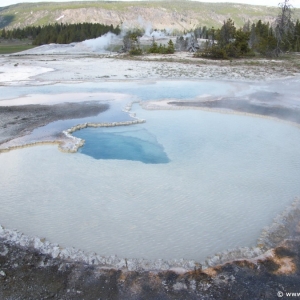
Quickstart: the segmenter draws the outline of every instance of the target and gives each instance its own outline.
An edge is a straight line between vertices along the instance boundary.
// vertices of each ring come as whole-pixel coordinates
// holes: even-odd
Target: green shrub
[[[129,52],[130,55],[142,55],[143,53],[142,49],[139,47],[132,47],[130,51]]]
[[[212,45],[211,47],[206,47],[206,48],[203,52],[199,52],[197,56],[195,55],[193,56],[197,57],[201,57],[215,59],[228,59],[228,56],[225,50],[225,49],[222,48],[216,45]]]
[[[161,44],[158,46],[156,42],[154,40],[149,50],[149,53],[153,53],[168,54],[173,54],[175,51],[174,43],[173,43],[171,39],[170,39],[168,43],[167,48],[166,46]]]
[[[148,52],[151,53],[159,53],[159,49],[157,44],[154,40],[152,44],[151,46],[152,47],[150,47]]]
[[[175,51],[174,43],[173,43],[171,39],[170,39],[168,43],[167,49],[166,50],[167,54],[173,54]]]

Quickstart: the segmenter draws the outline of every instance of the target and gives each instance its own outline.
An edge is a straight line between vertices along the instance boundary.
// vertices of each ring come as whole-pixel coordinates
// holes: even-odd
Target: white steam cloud
[[[120,35],[116,35],[113,33],[109,32],[102,36],[94,39],[89,39],[77,44],[75,47],[79,50],[79,48],[88,48],[89,51],[100,53],[105,53],[110,50],[112,45],[116,45],[121,46],[123,43],[122,39],[126,33],[129,29],[123,22]],[[152,26],[150,22],[145,22],[142,17],[139,16],[137,20],[140,26],[144,29],[145,33],[141,38],[141,40],[152,40],[152,36],[156,39],[161,39],[166,37],[166,32],[153,30]]]
[[[100,37],[93,39],[86,40],[82,42],[82,44],[90,49],[94,52],[106,52],[111,45],[119,42],[120,41],[120,37],[119,37],[113,33],[109,32]]]
[[[140,15],[138,18],[138,22],[140,26],[141,27],[143,28],[145,32],[142,38],[146,38],[153,37],[157,39],[167,37],[167,34],[171,34],[172,31],[168,29],[166,31],[154,30],[153,29],[152,25],[150,22],[146,22]]]

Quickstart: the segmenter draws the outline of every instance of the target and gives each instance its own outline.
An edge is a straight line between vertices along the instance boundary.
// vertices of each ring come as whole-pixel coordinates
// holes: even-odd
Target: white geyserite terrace
[[[25,81],[30,79],[30,77],[31,77],[52,71],[54,70],[52,68],[48,68],[37,66],[20,65],[16,62],[15,66],[9,65],[7,64],[3,66],[0,66],[0,82],[3,83],[10,84],[8,83],[14,84],[15,82],[20,83],[20,81]]]

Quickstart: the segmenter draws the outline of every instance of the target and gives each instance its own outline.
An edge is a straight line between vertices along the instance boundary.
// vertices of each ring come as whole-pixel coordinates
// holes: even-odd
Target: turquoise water
[[[139,161],[148,164],[155,164],[168,163],[169,159],[162,146],[145,130],[135,130],[131,129],[125,131],[122,127],[122,131],[114,130],[88,128],[84,130],[78,131],[73,134],[75,136],[85,140],[85,146],[79,149],[79,152],[90,156],[96,159],[113,159],[124,160]]]

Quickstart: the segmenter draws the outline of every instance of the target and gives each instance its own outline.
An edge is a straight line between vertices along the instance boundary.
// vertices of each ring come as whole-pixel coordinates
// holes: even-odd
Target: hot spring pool
[[[58,243],[63,247],[72,246],[88,251],[94,251],[101,255],[116,254],[121,257],[155,259],[187,258],[202,261],[206,256],[234,247],[255,245],[263,227],[268,226],[276,215],[282,212],[300,193],[299,179],[300,175],[300,129],[286,124],[266,119],[193,110],[167,111],[146,111],[135,105],[134,110],[138,117],[146,119],[147,123],[123,127],[84,129],[73,134],[86,140],[86,145],[76,154],[59,153],[56,146],[40,146],[11,151],[0,155],[1,209],[0,216],[2,224],[10,228],[16,228],[29,235],[36,235]],[[130,153],[125,158],[123,149]]]

